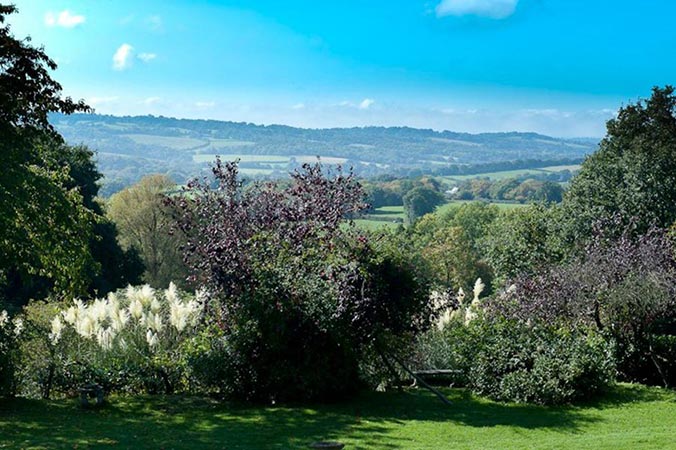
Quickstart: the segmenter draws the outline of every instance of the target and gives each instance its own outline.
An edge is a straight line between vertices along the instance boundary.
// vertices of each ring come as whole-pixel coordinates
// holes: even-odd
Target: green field
[[[463,204],[478,202],[482,202],[475,200],[454,200],[438,207],[436,211],[437,214],[443,214],[451,209],[456,208]],[[495,202],[491,202],[490,205],[495,205],[498,209],[503,210],[511,210],[521,208],[528,206],[528,204],[517,203]]]
[[[383,219],[384,220],[389,220],[404,219],[404,210],[403,206],[387,206],[378,208],[369,214],[370,217]]]
[[[254,162],[279,166],[284,169],[291,159],[294,157],[297,163],[313,163],[317,162],[317,156],[307,155],[295,155],[291,156],[273,155],[229,154],[219,154],[222,160],[227,161],[238,159],[243,163],[250,162]],[[217,153],[196,153],[193,157],[193,161],[197,163],[212,162],[216,159]],[[320,159],[323,164],[328,164],[332,165],[345,163],[348,159],[344,158],[322,156]],[[214,150],[211,147],[207,150]]]
[[[540,168],[528,169],[522,169],[503,171],[490,172],[467,175],[449,176],[439,177],[448,181],[464,181],[469,179],[481,177],[496,180],[508,178],[520,177],[530,175],[536,175],[546,173],[551,173],[560,172],[565,170],[576,171],[580,169],[581,165],[562,165],[558,166],[549,166]]]
[[[564,170],[568,170],[572,172],[579,170],[580,170],[581,166],[581,165],[577,164],[579,165],[572,165],[550,166],[541,168],[541,170],[549,172],[559,172]]]
[[[403,223],[405,215],[404,214],[403,206],[386,206],[377,209],[364,216],[364,218],[355,220],[356,225],[362,228],[371,230],[375,230],[383,228],[395,228]]]
[[[228,148],[237,147],[247,147],[255,145],[256,143],[252,141],[245,141],[229,139],[209,139],[210,144],[209,147],[216,149]]]
[[[426,449],[515,449],[536,448],[559,449],[676,449],[676,394],[672,391],[635,385],[620,385],[604,398],[581,406],[545,407],[496,403],[476,397],[463,390],[447,389],[443,391],[453,403],[448,407],[426,391],[413,389],[398,393],[365,393],[357,399],[333,405],[246,406],[203,398],[172,396],[112,397],[107,406],[97,410],[80,410],[75,400],[43,401],[19,399],[0,401],[0,448],[25,449],[80,448],[227,449],[235,450],[306,449],[310,443],[322,440],[336,440],[346,444],[346,450],[359,449],[421,450]]]
[[[404,221],[405,217],[403,206],[387,206],[379,208],[359,219],[355,220],[356,225],[363,228],[371,230],[376,230],[384,227],[389,228],[394,228]],[[443,214],[452,209],[458,207],[463,204],[476,202],[474,200],[455,200],[437,207],[436,214]],[[495,205],[501,210],[511,210],[525,207],[528,204],[496,202],[491,204]]]
[[[514,170],[482,173],[467,175],[449,176],[441,177],[441,178],[448,181],[463,181],[474,178],[479,178],[481,177],[496,180],[507,178],[522,177],[520,176],[541,174],[546,171],[540,169],[520,169]]]
[[[320,156],[320,159],[323,164],[344,164],[347,160],[346,158],[326,156]],[[317,162],[317,155],[295,155],[294,157],[298,163],[309,163],[311,164]]]
[[[355,219],[354,221],[356,226],[363,229],[370,230],[389,229],[396,228],[401,224],[391,221],[376,220],[362,219]]]
[[[192,149],[197,147],[206,145],[207,141],[192,138],[184,137],[161,136],[141,134],[128,134],[123,136],[128,138],[139,144],[153,146],[164,147],[176,150],[183,150]]]
[[[289,160],[289,157],[276,155],[257,155],[235,154],[219,154],[211,153],[209,154],[197,154],[193,155],[193,161],[198,163],[207,162],[212,163],[216,158],[216,156],[220,156],[222,161],[228,161],[239,160],[244,163],[249,162],[254,162],[267,164],[284,165],[288,164]]]

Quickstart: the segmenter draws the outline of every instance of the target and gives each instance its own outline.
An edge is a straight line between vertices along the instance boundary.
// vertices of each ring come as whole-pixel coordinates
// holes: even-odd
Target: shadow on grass
[[[310,443],[319,440],[339,440],[350,443],[349,448],[408,449],[412,441],[395,432],[405,424],[410,425],[419,422],[442,422],[471,427],[506,426],[524,430],[545,429],[570,433],[577,431],[586,424],[600,420],[580,407],[565,407],[551,408],[525,405],[501,404],[479,399],[462,390],[445,390],[453,405],[444,405],[426,391],[413,390],[402,393],[366,393],[351,402],[331,405],[255,407],[195,397],[112,397],[109,404],[100,409],[84,410],[79,408],[75,400],[45,401],[18,399],[0,402],[0,448],[99,448],[103,447],[180,449],[185,448],[268,449],[307,448]],[[620,387],[603,400],[589,404],[590,408],[602,408],[633,401],[648,401],[659,398],[659,393],[644,388]]]

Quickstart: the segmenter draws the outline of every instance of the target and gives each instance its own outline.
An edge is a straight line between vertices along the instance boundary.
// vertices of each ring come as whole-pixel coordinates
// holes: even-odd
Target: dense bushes
[[[587,326],[613,339],[617,344],[618,369],[623,379],[634,381],[671,386],[676,385],[676,361],[672,358],[676,333],[676,263],[673,243],[664,230],[653,228],[643,235],[635,236],[632,227],[626,228],[619,238],[612,238],[609,234],[617,232],[617,226],[597,228],[594,238],[584,255],[566,264],[551,267],[536,275],[518,277],[511,291],[489,303],[493,312],[522,321],[568,327]]]
[[[191,184],[184,195],[172,197],[169,201],[176,208],[179,226],[187,239],[187,258],[195,280],[205,284],[215,297],[208,307],[211,319],[219,331],[218,338],[204,343],[205,354],[193,354],[201,383],[236,397],[259,401],[340,398],[359,387],[361,379],[359,372],[360,362],[371,347],[393,342],[392,338],[414,333],[426,327],[431,314],[427,300],[428,282],[422,261],[404,242],[391,242],[392,237],[385,235],[372,238],[345,223],[345,217],[363,208],[363,192],[352,176],[339,172],[328,177],[319,165],[308,165],[294,174],[289,185],[253,184],[242,188],[235,163],[217,164],[214,169],[217,187],[212,190],[210,182]]]
[[[468,375],[469,386],[474,392],[494,399],[544,404],[557,404],[570,402],[602,391],[614,379],[614,362],[611,345],[599,335],[572,330],[543,327],[530,327],[520,322],[496,320],[476,322],[473,326],[474,342],[478,342]]]
[[[107,391],[168,393],[189,388],[188,368],[185,356],[187,343],[199,326],[203,300],[199,299],[183,300],[173,285],[160,295],[148,286],[137,288],[130,287],[105,299],[98,299],[86,304],[78,300],[69,305],[56,303],[34,302],[25,308],[26,331],[21,343],[20,389],[24,395],[48,397],[52,394],[72,394],[85,383],[98,383]]]
[[[23,331],[24,326],[23,322],[20,318],[10,319],[7,311],[3,310],[0,313],[0,397],[16,394],[16,372],[18,365],[18,340]]]
[[[615,369],[613,346],[599,334],[553,327],[535,327],[513,320],[482,318],[464,324],[456,319],[440,330],[432,330],[419,339],[418,365],[422,368],[451,368],[458,371],[450,376],[451,382],[458,386],[466,386],[474,392],[496,400],[548,404],[568,403],[601,392],[614,379]]]

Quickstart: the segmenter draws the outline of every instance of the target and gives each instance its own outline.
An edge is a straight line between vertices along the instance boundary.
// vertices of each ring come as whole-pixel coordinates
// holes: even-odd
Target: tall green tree
[[[434,211],[436,207],[440,205],[444,202],[444,198],[442,194],[428,187],[423,186],[419,186],[412,189],[405,194],[403,198],[403,203],[406,220],[408,224],[413,224],[419,218]]]
[[[564,206],[571,225],[568,235],[571,242],[586,241],[591,236],[593,223],[617,215],[633,221],[640,232],[647,230],[652,223],[665,228],[676,222],[676,97],[672,86],[662,88],[654,87],[650,99],[627,105],[619,110],[617,117],[607,122],[607,135],[602,141],[598,150],[584,161],[579,175],[572,180],[564,201]]]
[[[420,252],[428,262],[439,287],[456,291],[461,288],[467,292],[471,291],[476,279],[481,278],[486,283],[487,291],[491,289],[492,274],[489,268],[483,260],[482,250],[480,246],[481,241],[498,215],[499,211],[497,207],[484,202],[471,202],[450,209],[443,214],[429,214],[418,220],[412,229],[413,233],[411,237],[418,247]]]
[[[484,257],[495,273],[495,281],[502,282],[522,274],[531,274],[536,272],[549,264],[558,262],[562,259],[563,251],[560,239],[561,209],[556,206],[547,207],[542,204],[533,204],[526,207],[517,209],[504,211],[498,218],[491,223],[481,241]]]
[[[172,234],[171,229],[174,222],[169,209],[164,203],[165,196],[170,190],[175,188],[175,182],[166,175],[148,175],[135,184],[113,195],[108,202],[107,215],[119,229],[119,241],[126,250],[137,250],[145,266],[144,280],[152,285],[159,286],[166,286],[172,281],[180,283],[187,278],[188,272],[182,258],[181,246],[183,242],[179,233]]]
[[[70,179],[64,186],[68,189],[76,189],[81,193],[83,206],[92,213],[94,218],[93,231],[89,243],[89,249],[95,264],[89,265],[88,276],[89,281],[88,294],[101,296],[111,291],[128,285],[140,283],[144,268],[143,262],[135,249],[123,249],[118,242],[118,230],[114,222],[105,216],[103,207],[98,196],[100,186],[98,182],[103,176],[99,171],[94,160],[94,152],[85,146],[60,145],[54,149],[54,158],[61,165],[68,168]]]
[[[48,115],[53,112],[70,113],[90,110],[84,103],[62,97],[60,85],[51,78],[50,70],[56,70],[56,65],[41,49],[31,46],[29,40],[18,40],[12,34],[6,18],[17,11],[13,5],[0,4],[0,153],[2,157],[2,170],[0,174],[0,296],[9,297],[13,291],[10,278],[17,280],[34,274],[50,280],[59,292],[82,293],[87,285],[87,268],[93,263],[88,246],[92,231],[93,218],[91,212],[83,205],[80,191],[66,187],[70,179],[68,168],[60,165],[50,150],[54,144],[63,141],[48,121]]]

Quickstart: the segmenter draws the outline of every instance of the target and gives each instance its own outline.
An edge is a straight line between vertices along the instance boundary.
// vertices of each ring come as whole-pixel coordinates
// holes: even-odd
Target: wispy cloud
[[[205,109],[214,107],[216,103],[213,101],[197,101],[196,103],[195,101],[195,106],[199,108]]]
[[[86,20],[85,16],[71,13],[69,10],[64,10],[58,13],[52,12],[51,11],[46,13],[44,18],[44,22],[46,26],[52,27],[57,26],[65,28],[72,28],[84,23]]]
[[[94,107],[98,106],[117,102],[120,98],[118,96],[114,96],[100,97],[95,96],[91,97],[87,97],[86,102],[90,105]]]
[[[131,66],[132,59],[134,48],[130,45],[125,43],[120,46],[116,51],[113,56],[113,69],[121,71],[126,69]]]
[[[157,58],[157,54],[153,53],[149,53],[143,52],[145,53],[139,53],[137,57],[144,62],[149,62]]]
[[[163,27],[163,21],[160,15],[153,15],[151,16],[150,16],[146,19],[146,23],[151,30],[156,31],[160,31]]]
[[[305,108],[305,104],[303,103],[298,103],[294,105],[293,104],[292,109],[297,110],[301,110]]]
[[[147,106],[155,105],[161,101],[161,98],[156,96],[152,96],[154,97],[149,97],[144,99],[141,103]]]
[[[133,22],[135,18],[135,16],[134,14],[130,14],[124,17],[119,20],[119,24],[124,26],[129,24]]]
[[[438,17],[449,16],[457,16],[472,15],[497,19],[503,19],[509,17],[514,13],[519,0],[443,0],[436,6],[436,13]]]
[[[359,109],[365,110],[370,108],[375,102],[376,101],[370,98],[366,98],[358,105]]]

